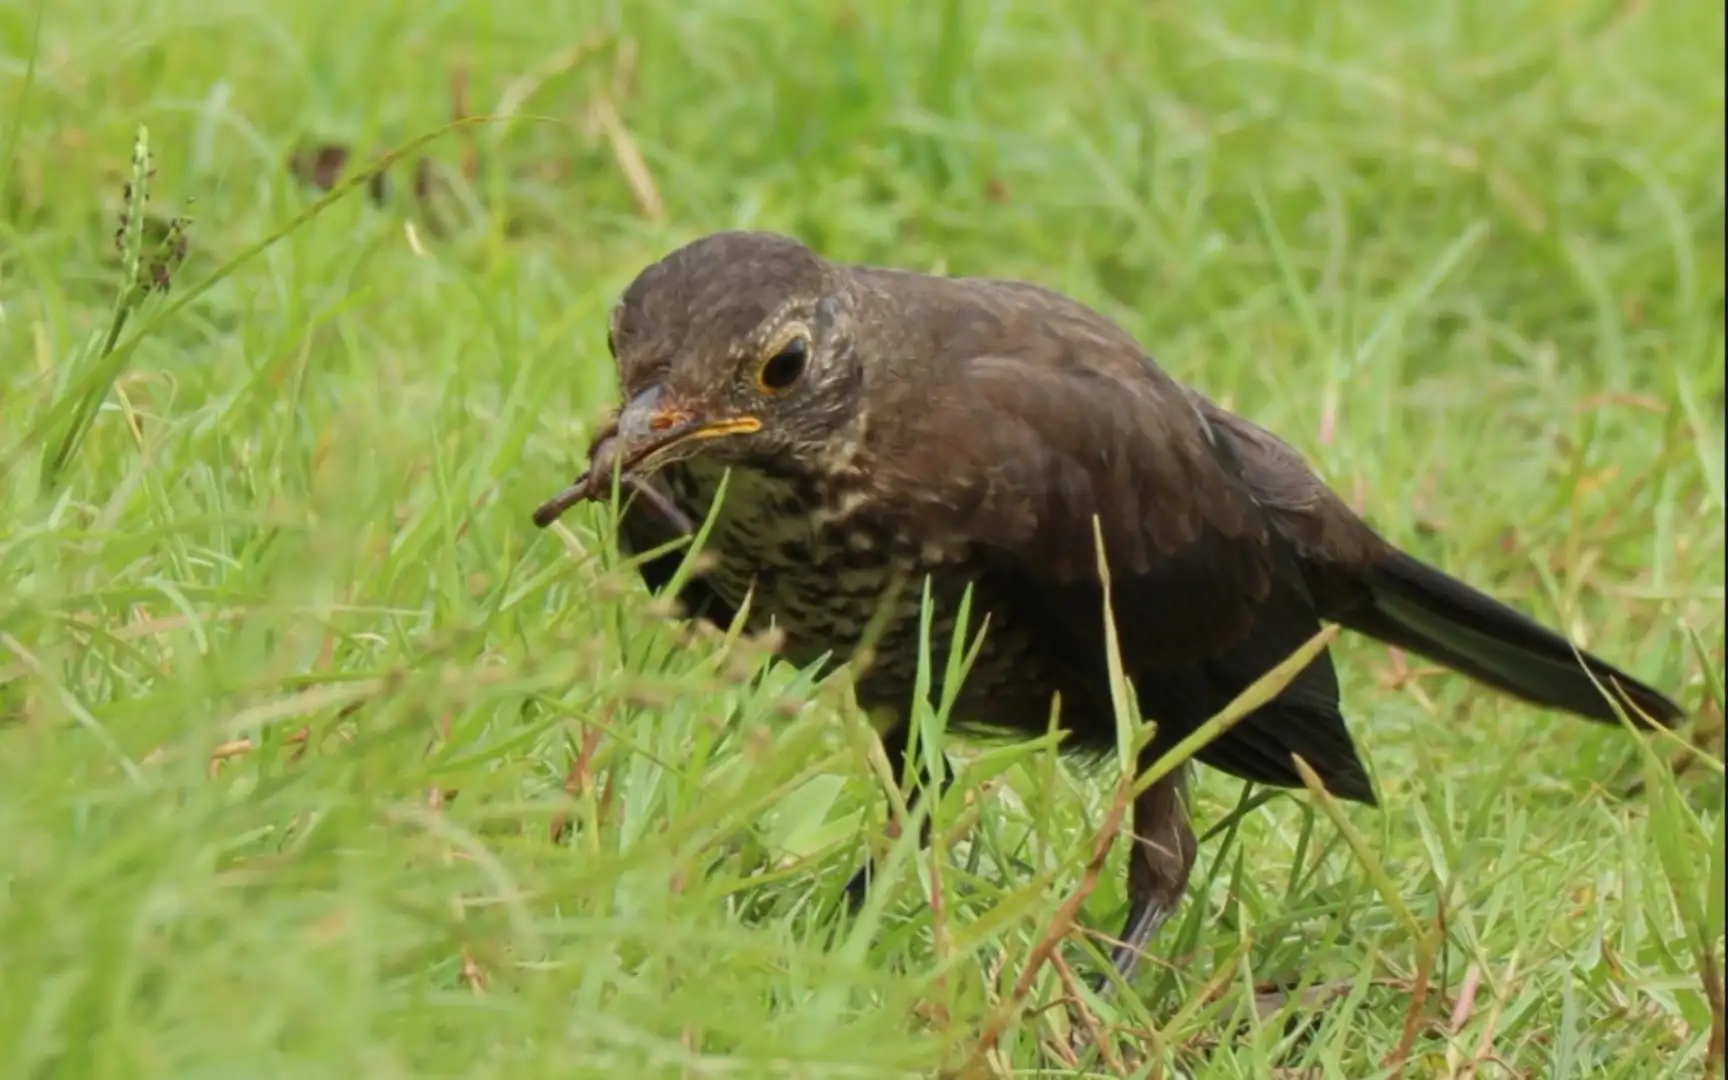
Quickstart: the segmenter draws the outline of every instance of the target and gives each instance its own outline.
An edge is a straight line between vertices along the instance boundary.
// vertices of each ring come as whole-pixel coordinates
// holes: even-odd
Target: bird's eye
[[[809,346],[805,337],[794,337],[762,364],[757,373],[758,388],[766,393],[778,393],[789,389],[803,374],[808,360]]]

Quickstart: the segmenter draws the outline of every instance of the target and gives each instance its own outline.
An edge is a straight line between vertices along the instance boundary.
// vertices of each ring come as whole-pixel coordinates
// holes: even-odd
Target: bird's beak
[[[624,479],[652,471],[671,449],[696,441],[757,432],[763,426],[756,417],[743,416],[712,419],[699,417],[687,409],[664,400],[660,386],[650,386],[629,400],[612,423],[602,429],[589,448],[589,469],[564,490],[534,511],[535,524],[544,528],[577,502],[601,497],[608,490],[608,482],[615,471]]]
[[[719,419],[704,419],[681,407],[662,402],[662,391],[657,385],[640,392],[628,402],[617,417],[615,440],[600,439],[591,449],[591,464],[602,464],[599,454],[610,450],[613,459],[623,462],[626,472],[645,471],[652,458],[674,446],[697,440],[758,432],[762,424],[757,418],[747,416]]]

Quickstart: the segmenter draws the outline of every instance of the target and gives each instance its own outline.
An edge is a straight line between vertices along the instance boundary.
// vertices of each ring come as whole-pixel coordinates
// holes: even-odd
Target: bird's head
[[[549,520],[572,503],[604,494],[614,471],[642,477],[671,463],[702,455],[727,463],[770,460],[785,464],[817,461],[846,441],[858,422],[863,372],[853,346],[850,303],[842,271],[793,239],[766,233],[729,232],[710,235],[677,250],[639,273],[612,313],[607,341],[619,371],[624,402],[614,421],[601,430],[590,450],[589,473],[535,516]]]

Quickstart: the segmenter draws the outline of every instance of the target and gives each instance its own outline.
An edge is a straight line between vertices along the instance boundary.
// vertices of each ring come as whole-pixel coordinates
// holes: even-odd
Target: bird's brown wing
[[[1131,375],[1022,359],[990,357],[968,361],[912,421],[926,444],[954,447],[952,454],[917,465],[919,475],[893,478],[896,491],[917,492],[912,520],[920,535],[980,549],[1038,621],[1047,646],[1096,688],[1102,674],[1104,642],[1094,517],[1104,542],[1112,583],[1111,604],[1123,663],[1146,713],[1160,722],[1166,743],[1191,731],[1318,632],[1321,625],[1295,553],[1243,481],[1240,461],[1176,384],[1146,361]],[[1290,754],[1303,755],[1338,796],[1372,802],[1373,791],[1339,712],[1336,678],[1329,655],[1322,654],[1274,701],[1201,752],[1200,759],[1233,775],[1282,786],[1300,785]],[[1109,746],[1109,720],[1094,713],[1072,719],[1082,740]]]
[[[1273,588],[1276,542],[1267,520],[1178,386],[1147,365],[1145,377],[1130,379],[1012,358],[972,359],[904,424],[915,430],[907,444],[943,448],[943,454],[894,452],[878,462],[886,497],[898,502],[918,536],[979,546],[1003,563],[1024,569],[1054,593],[1095,594],[1099,583],[1094,517],[1098,522],[1112,579],[1124,648],[1143,664],[1156,666],[1212,656],[1243,639]],[[1088,617],[1101,618],[1093,601]]]

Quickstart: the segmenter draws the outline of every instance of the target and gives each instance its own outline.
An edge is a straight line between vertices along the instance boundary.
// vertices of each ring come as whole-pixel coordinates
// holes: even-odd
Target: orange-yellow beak
[[[762,426],[758,418],[744,416],[705,420],[676,405],[662,403],[662,391],[654,385],[633,397],[622,409],[613,423],[602,429],[589,449],[589,468],[568,487],[536,510],[533,518],[537,526],[546,527],[570,507],[584,500],[602,497],[615,470],[625,480],[653,470],[656,460],[675,447],[695,441],[758,432]]]
[[[662,390],[656,385],[636,394],[622,409],[616,421],[615,458],[624,464],[626,471],[637,471],[654,456],[673,446],[694,440],[757,432],[761,429],[761,422],[753,417],[737,417],[704,421],[678,405],[662,402]],[[604,449],[607,440],[603,439],[591,449],[591,464],[599,463],[597,452]]]

